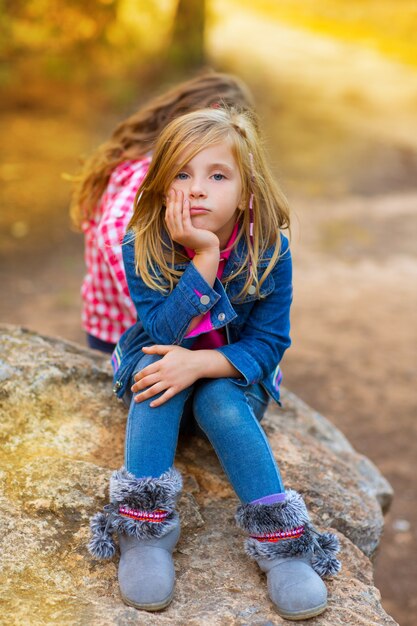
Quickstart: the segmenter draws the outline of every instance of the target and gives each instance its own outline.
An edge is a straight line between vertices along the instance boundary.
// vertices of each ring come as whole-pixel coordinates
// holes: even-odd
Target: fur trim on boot
[[[178,525],[178,514],[175,509],[176,500],[182,488],[182,479],[180,473],[173,467],[157,478],[146,478],[138,479],[123,467],[113,473],[110,480],[110,503],[103,508],[103,512],[95,514],[91,520],[90,525],[92,536],[87,548],[96,559],[111,559],[115,553],[116,547],[112,536],[114,532],[121,533],[141,539],[156,539],[165,535]],[[135,519],[121,513],[120,510],[138,510],[151,513],[159,510],[163,511],[163,521]]]
[[[272,504],[244,504],[237,507],[236,520],[238,526],[252,536],[245,541],[245,551],[253,560],[264,559],[273,559],[277,557],[309,557],[312,567],[320,577],[324,577],[337,574],[341,568],[341,562],[335,557],[340,548],[338,537],[331,533],[319,533],[312,525],[303,499],[300,494],[293,490],[287,490],[285,501]],[[261,539],[255,535],[264,536],[269,534],[275,535],[278,540]]]

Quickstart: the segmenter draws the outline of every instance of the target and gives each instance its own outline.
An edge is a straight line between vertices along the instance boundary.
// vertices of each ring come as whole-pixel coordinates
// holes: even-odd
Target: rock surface
[[[167,610],[157,615],[139,612],[122,604],[117,587],[117,557],[107,562],[95,562],[85,548],[89,535],[88,518],[105,504],[110,472],[122,464],[126,408],[112,396],[109,364],[99,354],[64,341],[41,336],[16,327],[2,326],[0,330],[1,471],[0,520],[2,615],[7,617],[7,624],[116,625],[142,624],[215,625],[230,626],[283,624],[267,598],[265,581],[257,568],[243,553],[242,538],[233,521],[237,502],[207,441],[194,436],[180,441],[176,464],[184,476],[185,488],[180,503],[183,531],[176,555],[177,583],[174,601]],[[342,544],[342,573],[328,582],[329,608],[322,616],[304,623],[336,626],[341,625],[387,626],[396,624],[381,608],[379,592],[373,585],[371,560],[382,534],[383,516],[393,496],[389,485],[369,460],[355,452],[340,431],[286,390],[283,395],[283,411],[272,405],[263,421],[287,485],[303,492],[314,523],[321,529],[331,527],[337,531]]]

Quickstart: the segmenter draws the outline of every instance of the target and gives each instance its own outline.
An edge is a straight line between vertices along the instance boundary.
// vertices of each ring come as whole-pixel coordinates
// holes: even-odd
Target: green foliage
[[[0,87],[7,88],[7,96],[3,96],[3,105],[9,98],[10,104],[22,98],[22,89],[26,92],[25,106],[50,92],[57,98],[57,87],[88,89],[92,91],[102,89],[109,94],[117,92],[116,83],[123,91],[123,83],[133,79],[144,71],[167,45],[176,7],[174,0],[83,0],[0,0]]]

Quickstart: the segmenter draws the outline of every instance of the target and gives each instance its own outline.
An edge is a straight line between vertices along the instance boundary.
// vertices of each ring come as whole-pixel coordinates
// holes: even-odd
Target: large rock
[[[183,531],[176,555],[177,583],[174,601],[168,609],[157,615],[137,611],[122,604],[117,588],[117,557],[107,562],[95,562],[86,551],[89,517],[106,502],[109,473],[122,464],[126,408],[112,396],[109,364],[100,355],[71,343],[43,336],[15,327],[0,326],[1,358],[0,362],[1,438],[2,454],[0,518],[2,613],[8,625],[91,625],[168,624],[244,626],[287,623],[278,617],[267,597],[265,582],[257,568],[242,552],[242,536],[233,522],[237,501],[220,468],[217,458],[205,440],[194,436],[180,442],[176,463],[184,475],[185,488],[180,503]],[[371,557],[376,550],[383,527],[382,509],[387,510],[392,497],[392,489],[369,460],[357,454],[339,431],[289,392],[284,392],[284,410],[271,406],[264,424],[287,485],[303,492],[317,527],[333,527],[341,538],[343,573],[328,583],[329,607],[325,614],[309,622],[323,625],[396,625],[381,607],[379,592],[373,585]]]

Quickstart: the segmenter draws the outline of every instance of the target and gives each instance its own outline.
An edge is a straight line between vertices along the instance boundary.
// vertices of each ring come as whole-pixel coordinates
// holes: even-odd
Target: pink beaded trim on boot
[[[301,537],[304,533],[304,526],[300,526],[286,531],[278,531],[270,533],[264,533],[255,535],[251,533],[250,537],[258,541],[263,542],[276,542],[287,539],[293,539]]]
[[[153,510],[155,511],[138,510],[134,509],[124,506],[119,506],[119,514],[126,517],[139,521],[158,523],[165,521],[170,512],[161,509]]]

